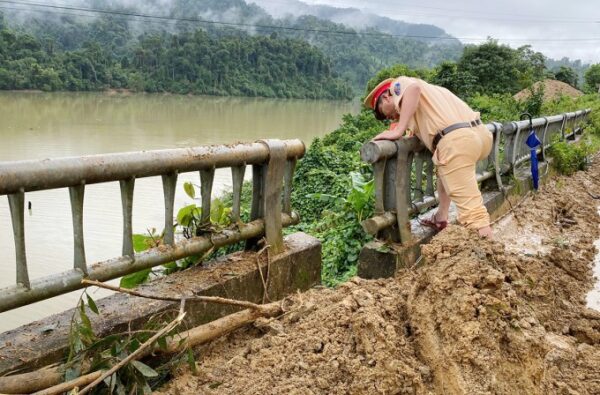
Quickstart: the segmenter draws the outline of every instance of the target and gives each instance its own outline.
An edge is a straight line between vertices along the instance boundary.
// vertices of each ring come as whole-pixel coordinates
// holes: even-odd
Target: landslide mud
[[[597,160],[588,171],[554,179],[516,209],[511,220],[498,224],[496,241],[481,240],[472,231],[451,225],[423,248],[423,265],[400,272],[395,279],[379,280],[354,279],[336,289],[316,289],[288,298],[285,302],[287,313],[276,319],[259,321],[253,327],[233,333],[209,345],[196,349],[198,375],[193,375],[186,367],[175,373],[175,378],[157,393],[169,394],[600,394],[600,312],[586,308],[586,294],[593,287],[592,264],[595,253],[593,242],[600,235],[597,208],[600,202],[593,197],[600,194],[600,166]],[[517,243],[527,234],[532,235],[533,243]]]

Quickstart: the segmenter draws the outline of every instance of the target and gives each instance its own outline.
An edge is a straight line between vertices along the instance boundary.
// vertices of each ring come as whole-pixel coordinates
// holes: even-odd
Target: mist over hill
[[[436,26],[428,24],[415,24],[384,17],[370,13],[354,8],[342,8],[324,5],[310,5],[298,0],[288,0],[285,2],[274,2],[270,0],[248,0],[249,2],[257,5],[276,18],[280,18],[297,17],[305,15],[311,15],[321,19],[328,20],[337,23],[359,30],[364,30],[370,28],[375,29],[383,33],[401,36],[405,35],[415,39],[430,42],[436,42],[452,44],[459,44],[459,41],[448,34],[442,29]],[[437,37],[449,38],[447,40],[436,40]]]
[[[332,77],[341,79],[351,86],[355,95],[361,94],[367,81],[380,69],[398,63],[404,63],[412,67],[432,67],[446,60],[456,60],[462,52],[462,46],[456,39],[442,40],[433,40],[421,37],[397,37],[403,35],[449,37],[442,29],[426,25],[415,25],[363,13],[358,10],[319,6],[306,8],[308,14],[291,16],[273,15],[259,5],[240,0],[149,0],[144,2],[131,0],[76,0],[68,3],[70,7],[90,10],[117,11],[120,15],[73,9],[64,9],[65,2],[55,0],[52,4],[58,8],[48,8],[20,5],[18,10],[4,10],[6,23],[13,28],[33,35],[42,40],[53,40],[59,50],[77,50],[86,43],[95,42],[118,57],[126,56],[138,46],[140,38],[155,35],[192,33],[200,28],[214,38],[246,34],[252,36],[268,36],[272,39],[291,39],[305,41],[323,53],[331,64]],[[289,5],[302,7],[303,3],[294,1]],[[143,17],[138,15],[155,16],[156,18]]]

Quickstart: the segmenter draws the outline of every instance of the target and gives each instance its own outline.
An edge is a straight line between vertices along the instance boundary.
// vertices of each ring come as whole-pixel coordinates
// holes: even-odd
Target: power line
[[[0,3],[14,4],[16,5],[38,7],[57,10],[70,11],[76,11],[116,16],[142,18],[160,21],[190,22],[211,25],[217,25],[258,29],[296,31],[315,33],[363,36],[401,38],[414,38],[437,40],[486,41],[490,38],[472,37],[434,36],[403,34],[393,34],[369,32],[358,32],[354,30],[340,30],[324,29],[304,28],[287,26],[267,25],[227,22],[194,18],[172,17],[114,10],[97,9],[69,6],[54,5],[10,0],[0,0]],[[600,41],[600,37],[589,38],[556,38],[550,39],[546,38],[542,39],[532,38],[494,38],[498,40],[510,42],[555,42]],[[30,10],[19,8],[19,10],[30,11]]]

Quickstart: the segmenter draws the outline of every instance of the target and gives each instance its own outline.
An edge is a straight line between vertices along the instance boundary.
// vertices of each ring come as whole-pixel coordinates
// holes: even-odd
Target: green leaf
[[[140,284],[141,284],[147,281],[152,270],[149,268],[122,277],[120,281],[120,287],[125,288],[133,288]]]
[[[177,222],[181,225],[186,227],[189,226],[194,214],[194,211],[198,210],[197,209],[197,208],[195,204],[191,204],[187,206],[185,206],[178,211],[177,216]]]
[[[147,377],[158,377],[158,373],[153,369],[140,361],[134,360],[130,363],[144,376]]]
[[[116,373],[113,373],[112,375],[104,379],[104,384],[105,382],[106,386],[110,388],[110,392],[111,394],[114,393],[115,388],[117,384],[117,378]]]
[[[142,386],[142,390],[144,395],[149,395],[153,392],[151,388],[147,382],[144,382]]]
[[[82,301],[80,312],[80,317],[82,325],[85,329],[87,329],[91,331],[92,327],[91,322],[85,311],[84,305]]]
[[[161,349],[166,350],[167,348],[167,344],[166,337],[164,336],[160,337],[159,338],[157,341],[158,344]]]
[[[88,295],[86,294],[88,305],[91,311],[92,311],[96,314],[99,314],[99,311],[97,306],[93,299]]]
[[[137,252],[141,252],[147,250],[152,246],[153,242],[152,238],[146,235],[142,234],[133,234],[133,243],[134,251]]]
[[[187,351],[187,361],[190,368],[194,374],[197,374],[197,369],[194,355],[192,349],[188,348]]]
[[[140,347],[140,342],[136,339],[134,337],[134,340],[133,338],[128,346],[129,351],[133,353],[136,350]]]
[[[89,349],[98,348],[102,350],[106,349],[110,344],[111,348],[114,342],[118,342],[120,338],[119,337],[118,335],[110,335],[98,340],[89,346]]]
[[[192,183],[190,182],[185,182],[183,186],[185,192],[190,198],[194,199],[195,197],[195,189]]]

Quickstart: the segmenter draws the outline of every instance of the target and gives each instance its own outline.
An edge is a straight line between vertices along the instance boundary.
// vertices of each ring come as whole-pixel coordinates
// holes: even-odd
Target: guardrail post
[[[123,256],[130,256],[133,260],[134,256],[132,222],[132,218],[133,198],[135,182],[135,176],[128,179],[119,181],[120,185],[123,216],[123,230],[122,253]]]
[[[232,221],[236,223],[241,221],[240,215],[241,201],[241,196],[246,166],[245,164],[241,166],[236,166],[231,168],[232,174],[232,191],[233,195],[232,204],[232,214],[231,212]]]
[[[259,141],[269,148],[270,155],[264,174],[262,201],[262,211],[265,224],[265,237],[272,253],[277,254],[283,251],[283,238],[281,217],[282,207],[282,186],[286,161],[286,151],[284,143],[280,140],[271,139]]]
[[[405,141],[402,139],[396,141],[397,151],[396,184],[395,188],[396,190],[396,210],[397,224],[401,243],[406,244],[410,242],[412,238],[409,217],[410,197],[410,166],[412,162],[412,153]]]
[[[24,192],[19,192],[17,193],[8,195],[9,204],[12,222],[15,246],[16,260],[16,283],[22,285],[28,289],[30,288],[30,283],[28,275],[26,254],[24,230]]]
[[[80,270],[87,275],[87,269],[85,253],[83,226],[83,210],[85,185],[82,181],[80,185],[69,187],[73,226],[74,248],[74,268]]]
[[[201,190],[202,207],[201,216],[200,222],[201,226],[206,226],[210,225],[211,205],[211,197],[214,178],[215,170],[214,166],[212,168],[205,170],[200,170]]]
[[[164,243],[168,245],[174,245],[174,228],[173,224],[175,192],[178,176],[177,172],[173,172],[162,176],[165,210]]]

